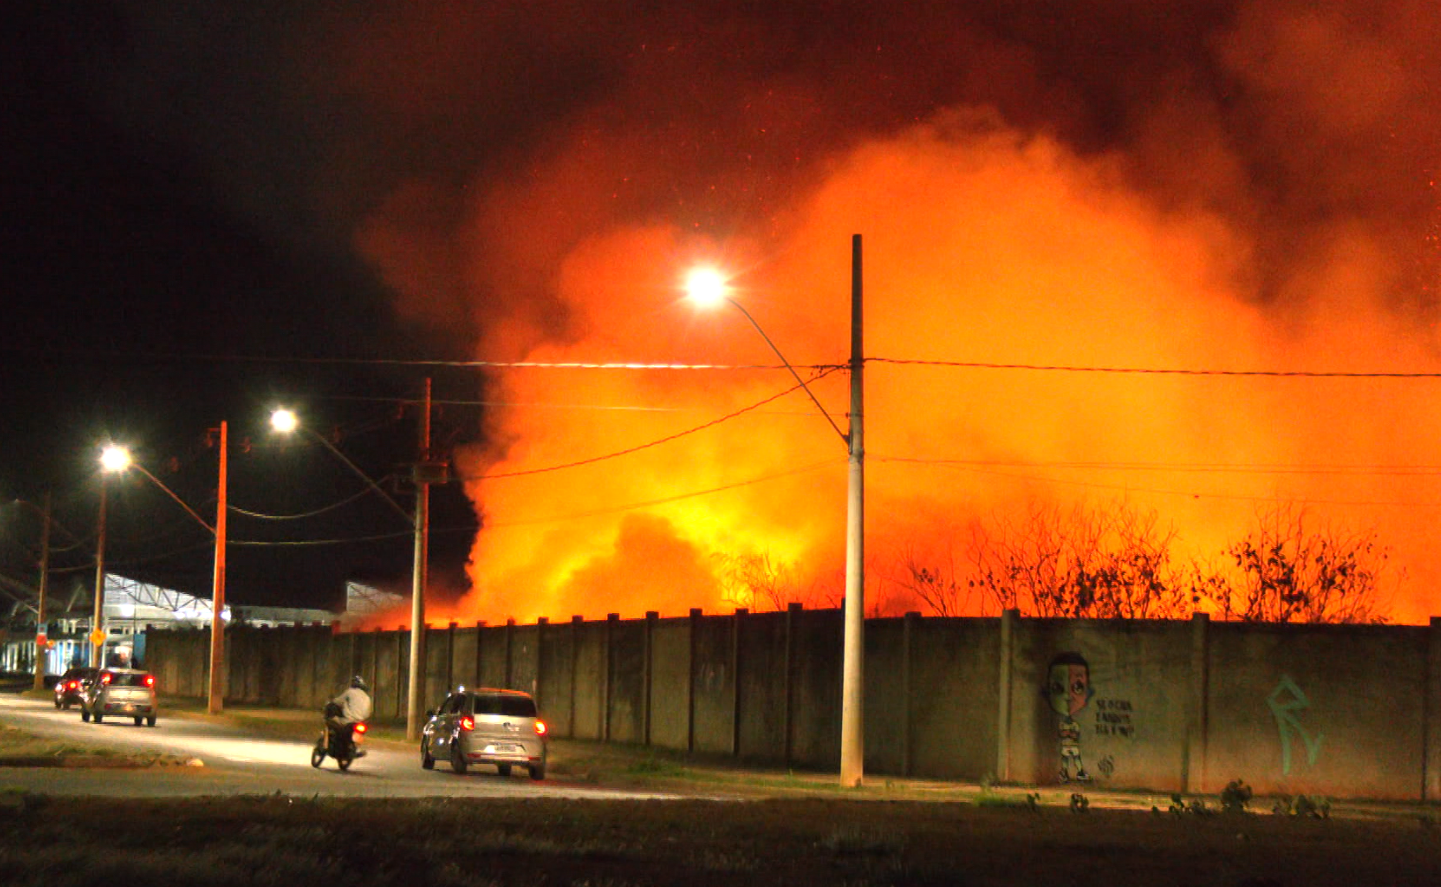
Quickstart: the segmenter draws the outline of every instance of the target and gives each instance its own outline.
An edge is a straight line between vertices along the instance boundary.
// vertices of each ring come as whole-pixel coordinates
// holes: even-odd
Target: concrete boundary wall
[[[868,620],[866,628],[866,770],[875,775],[1217,793],[1232,779],[1243,779],[1260,793],[1441,801],[1441,618],[1422,626],[1281,625],[1213,622],[1201,614],[1189,621],[1027,620],[1009,611],[998,618],[893,618]],[[455,685],[512,687],[535,693],[554,736],[643,745],[778,765],[827,770],[838,767],[842,620],[840,610],[805,611],[794,605],[786,611],[669,618],[582,620],[557,623],[431,626],[424,635],[424,708],[431,708]],[[338,625],[288,628],[231,627],[226,637],[226,702],[317,709],[356,673],[371,681],[379,719],[404,719],[410,633],[405,630],[341,632]],[[147,631],[147,662],[165,693],[199,698],[208,690],[208,630]]]

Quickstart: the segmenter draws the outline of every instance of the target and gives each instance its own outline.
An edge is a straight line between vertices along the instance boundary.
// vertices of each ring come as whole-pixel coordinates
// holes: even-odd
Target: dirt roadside
[[[207,885],[295,884],[322,878],[331,884],[628,885],[1014,885],[1272,885],[1441,884],[1441,819],[1434,808],[1411,805],[1332,804],[1327,816],[1272,814],[1268,799],[1251,799],[1246,812],[1220,813],[1220,798],[1172,799],[1149,793],[1087,792],[1075,799],[1061,790],[873,778],[861,789],[841,790],[832,774],[743,768],[728,760],[705,760],[632,747],[558,741],[553,746],[552,770],[602,786],[630,786],[749,800],[624,801],[427,799],[357,800],[283,795],[127,801],[119,808],[33,793],[0,791],[0,881],[18,887],[91,884],[117,870],[140,882]],[[200,701],[166,700],[165,716],[222,721],[274,736],[307,737],[317,728],[314,713],[244,707],[209,716]],[[0,731],[0,758],[40,753],[13,729]],[[105,765],[90,749],[49,749],[70,766]],[[372,740],[408,748],[400,725],[380,724]],[[134,759],[130,766],[164,766]]]

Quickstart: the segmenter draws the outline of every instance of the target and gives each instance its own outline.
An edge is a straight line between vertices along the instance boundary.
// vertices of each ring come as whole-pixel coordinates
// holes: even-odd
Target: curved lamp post
[[[861,235],[857,234],[852,237],[850,404],[848,432],[843,432],[749,311],[729,296],[725,278],[713,270],[697,270],[688,277],[686,288],[689,298],[700,306],[715,306],[725,301],[744,315],[846,443],[848,452],[848,486],[846,583],[844,614],[840,783],[844,788],[862,785],[864,765],[864,497],[862,263]]]
[[[99,461],[102,469],[97,524],[97,537],[94,603],[90,638],[92,651],[91,666],[98,669],[103,667],[103,650],[106,634],[103,611],[104,599],[104,562],[106,541],[108,474],[122,472],[133,463],[128,448],[109,443],[102,450]]]
[[[215,538],[212,608],[211,643],[209,661],[207,710],[214,715],[223,710],[224,627],[228,493],[228,424],[223,420],[218,426],[218,450],[219,456],[216,518],[213,526],[202,517],[165,484],[138,462],[133,461],[128,451],[121,447],[107,447],[102,457],[102,465],[111,473],[120,472],[133,467],[168,495]],[[104,512],[105,487],[102,480],[101,497],[101,517],[97,561],[96,625],[100,625],[103,601],[100,589],[103,582]]]
[[[411,626],[407,696],[407,739],[418,740],[422,724],[425,622],[424,605],[428,573],[429,487],[432,478],[420,469],[430,458],[430,417],[431,383],[427,378],[420,433],[420,460],[413,475],[416,483],[416,506],[413,514],[405,510],[398,502],[325,438],[302,425],[294,412],[287,409],[277,409],[271,415],[271,426],[278,432],[287,434],[301,429],[318,441],[387,502],[414,530],[413,576]]]

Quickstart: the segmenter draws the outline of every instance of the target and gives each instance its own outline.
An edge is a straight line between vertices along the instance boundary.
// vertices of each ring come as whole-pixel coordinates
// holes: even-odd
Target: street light
[[[846,583],[844,610],[840,783],[844,788],[862,785],[864,764],[864,500],[862,263],[861,235],[852,237],[850,404],[848,432],[844,433],[752,315],[730,296],[725,277],[712,269],[697,269],[687,277],[686,288],[690,300],[704,308],[729,303],[745,316],[846,443],[848,452],[848,485]]]
[[[411,626],[407,696],[407,738],[413,741],[419,739],[422,718],[423,698],[425,614],[424,605],[428,576],[429,484],[437,478],[431,470],[430,452],[431,380],[427,378],[419,433],[420,459],[414,466],[413,479],[416,484],[416,505],[413,515],[408,512],[347,457],[322,436],[301,425],[296,414],[288,409],[278,409],[272,412],[271,425],[277,432],[288,434],[298,429],[304,430],[323,445],[384,499],[405,520],[413,525],[414,536]]]
[[[224,626],[228,495],[228,425],[223,420],[218,426],[218,451],[219,455],[216,517],[213,527],[172,490],[141,464],[132,460],[128,451],[118,447],[108,447],[102,457],[102,463],[109,472],[119,472],[133,467],[168,495],[215,538],[210,659],[209,667],[207,711],[213,715],[223,711]],[[102,482],[102,515],[99,548],[103,554],[104,540],[104,486]],[[96,618],[98,623],[101,611],[101,600],[97,591]]]
[[[106,539],[107,495],[107,475],[123,471],[130,466],[132,460],[127,448],[108,443],[102,450],[99,462],[103,471],[100,480],[100,490],[97,528],[96,570],[92,630],[89,638],[92,646],[91,666],[98,669],[103,667],[103,649],[106,633],[103,617],[104,591],[104,563]]]

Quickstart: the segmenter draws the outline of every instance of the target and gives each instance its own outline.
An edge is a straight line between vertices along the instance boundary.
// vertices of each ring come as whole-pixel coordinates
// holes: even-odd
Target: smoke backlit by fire
[[[1434,466],[1441,433],[1429,379],[1230,375],[1227,370],[1439,373],[1431,278],[1408,278],[1435,217],[1434,194],[1415,172],[1437,167],[1441,111],[1407,104],[1419,91],[1403,59],[1438,28],[1425,4],[1408,4],[1357,29],[1343,16],[1299,8],[1239,15],[1218,37],[1217,64],[1253,103],[1239,112],[1206,98],[1181,76],[1103,149],[1022,117],[1015,96],[1041,94],[1035,59],[997,43],[992,56],[1034,87],[991,96],[975,81],[952,104],[846,138],[831,130],[800,89],[757,94],[816,123],[810,157],[737,162],[689,140],[733,122],[734,94],[713,115],[687,105],[647,130],[638,111],[656,82],[636,76],[617,99],[571,115],[515,177],[480,176],[466,221],[446,241],[479,332],[477,358],[545,363],[733,364],[732,369],[507,368],[487,381],[488,427],[458,462],[483,523],[459,612],[476,619],[625,615],[775,604],[736,595],[736,563],[765,561],[789,598],[824,607],[840,599],[845,519],[845,446],[803,393],[794,384],[748,321],[727,304],[705,313],[682,299],[685,273],[702,261],[733,273],[733,294],[797,368],[836,366],[848,357],[850,235],[864,235],[865,280],[868,600],[884,613],[916,608],[888,579],[900,551],[964,560],[965,527],[1036,501],[1129,500],[1176,526],[1182,556],[1213,557],[1271,503],[1298,503],[1349,527],[1375,528],[1408,577],[1392,618],[1411,622],[1441,611],[1441,565],[1426,536],[1441,497]],[[367,249],[417,312],[427,310],[413,278],[422,237],[395,217],[417,192],[407,187],[363,232]],[[844,429],[846,373],[828,372],[812,387]],[[1190,375],[1094,371],[1109,368],[1198,370]],[[1258,185],[1262,167],[1282,184]]]

